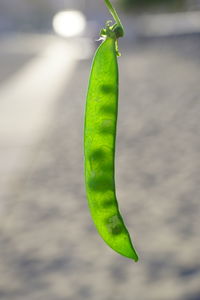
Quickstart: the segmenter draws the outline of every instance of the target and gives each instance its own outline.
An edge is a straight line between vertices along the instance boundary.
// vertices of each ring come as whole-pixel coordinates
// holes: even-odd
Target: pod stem
[[[111,0],[104,0],[107,7],[109,11],[113,17],[118,27],[119,26],[121,28],[122,34],[123,36],[124,32],[124,29],[119,17],[116,11],[110,1]]]

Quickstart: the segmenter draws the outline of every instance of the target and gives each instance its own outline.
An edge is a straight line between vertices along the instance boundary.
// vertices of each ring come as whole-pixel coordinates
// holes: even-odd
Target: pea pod
[[[117,57],[118,53],[117,40],[120,36],[123,36],[123,28],[117,15],[110,2],[106,0],[106,3],[117,23],[111,26],[109,21],[106,24],[106,28],[101,31],[103,41],[97,50],[93,62],[89,82],[86,104],[85,117],[84,140],[85,174],[86,192],[90,211],[94,222],[99,233],[106,243],[114,250],[122,255],[133,259],[137,261],[138,257],[136,252],[133,247],[130,236],[120,213],[116,197],[115,184],[115,148],[118,102],[118,68]]]

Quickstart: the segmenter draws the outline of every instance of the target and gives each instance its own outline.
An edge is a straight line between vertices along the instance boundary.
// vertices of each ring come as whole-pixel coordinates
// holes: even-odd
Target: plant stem
[[[124,32],[123,26],[118,15],[116,11],[112,5],[110,1],[111,0],[104,0],[107,7],[109,11],[113,17],[116,23],[120,28],[121,26],[122,31]]]

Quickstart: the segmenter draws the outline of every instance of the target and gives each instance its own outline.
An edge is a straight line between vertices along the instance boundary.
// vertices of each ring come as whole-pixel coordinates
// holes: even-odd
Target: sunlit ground
[[[116,164],[116,182],[119,204],[141,260],[136,264],[120,256],[107,247],[95,230],[89,213],[85,196],[83,172],[83,127],[85,98],[88,78],[92,57],[95,50],[95,38],[84,35],[85,19],[70,27],[77,32],[67,31],[66,18],[55,25],[55,16],[53,24],[58,36],[51,34],[7,34],[0,37],[0,228],[0,299],[5,300],[81,300],[85,299],[98,300],[199,300],[200,288],[199,192],[199,136],[200,128],[199,117],[200,40],[198,35],[178,36],[157,38],[138,41],[133,37],[131,25],[127,29],[127,36],[119,42],[122,55],[119,59],[120,79],[120,90]]]

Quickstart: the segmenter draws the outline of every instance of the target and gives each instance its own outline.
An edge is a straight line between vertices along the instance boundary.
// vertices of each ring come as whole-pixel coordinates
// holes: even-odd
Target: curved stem
[[[111,0],[104,0],[107,7],[114,19],[117,25],[121,28],[123,33],[124,33],[123,25],[122,24],[118,15],[116,11],[112,5],[110,1]]]

